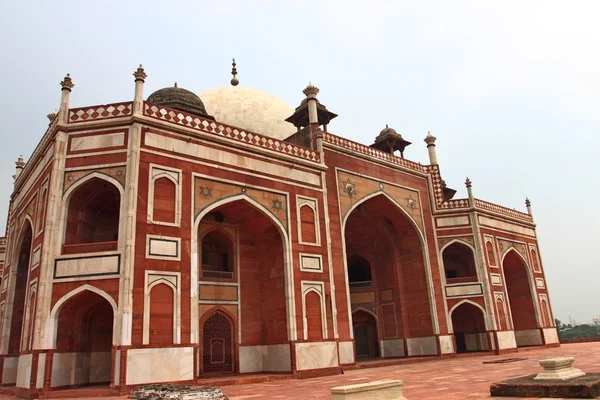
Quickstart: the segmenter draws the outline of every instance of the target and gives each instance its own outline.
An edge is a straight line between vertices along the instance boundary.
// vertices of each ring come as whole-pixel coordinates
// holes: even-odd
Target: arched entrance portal
[[[344,223],[345,252],[350,294],[351,309],[361,308],[371,310],[377,316],[377,320],[371,319],[378,329],[372,329],[373,335],[379,334],[375,341],[379,340],[381,351],[376,353],[371,349],[369,355],[378,355],[382,357],[398,357],[414,354],[405,339],[432,336],[433,330],[422,242],[417,230],[407,215],[391,200],[384,195],[377,195],[362,202],[351,211]],[[367,329],[361,324],[355,324],[355,319],[361,316],[353,313],[353,330],[357,355],[366,354],[366,345]],[[416,353],[423,349],[414,349]]]
[[[234,332],[233,325],[229,318],[221,312],[215,312],[205,320],[202,329],[202,345],[203,349],[202,364],[202,370],[205,374],[218,373],[234,373],[234,343],[233,336]]]
[[[486,332],[484,316],[482,310],[475,305],[468,302],[464,302],[455,308],[452,312],[452,321],[457,353],[461,353],[481,351],[485,351],[489,350],[488,340]]]
[[[353,313],[353,324],[356,358],[369,357],[379,357],[379,351],[377,329],[377,324],[375,318],[370,314],[362,310],[359,310]]]
[[[108,384],[111,380],[111,354],[113,334],[113,324],[114,320],[113,307],[106,299],[98,294],[88,290],[84,290],[67,300],[60,308],[57,320],[56,350],[53,360],[53,364],[59,366],[64,365],[68,369],[62,372],[59,367],[53,369],[51,386],[56,387],[88,385],[93,384]]]
[[[516,251],[512,250],[505,255],[503,262],[503,268],[506,284],[510,309],[516,341],[518,347],[538,345],[543,344],[536,317],[536,313],[532,296],[530,280],[526,265],[523,260]]]
[[[13,262],[16,267],[16,276],[11,320],[8,347],[8,354],[13,355],[20,353],[21,335],[23,326],[25,310],[25,302],[27,287],[27,283],[30,261],[32,242],[32,226],[29,220],[26,219],[23,226],[21,235],[19,239],[19,246],[13,260]]]
[[[202,215],[198,225],[197,258],[199,286],[199,320],[200,336],[199,375],[268,371],[269,359],[256,366],[255,353],[256,346],[265,346],[267,352],[269,347],[288,343],[288,323],[287,318],[285,274],[286,259],[284,231],[278,218],[268,210],[244,197],[229,202],[225,201]],[[215,314],[215,307],[219,307]]]

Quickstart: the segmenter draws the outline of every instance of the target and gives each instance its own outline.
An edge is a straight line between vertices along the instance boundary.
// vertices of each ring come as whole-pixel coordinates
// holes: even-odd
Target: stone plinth
[[[331,388],[332,400],[407,400],[402,393],[403,380],[383,380],[366,383],[350,385]]]
[[[583,376],[567,380],[535,380],[535,375],[526,376],[494,383],[490,387],[490,392],[492,397],[530,398],[585,398],[592,399],[600,396],[600,374],[589,373]]]
[[[544,368],[544,371],[538,374],[533,380],[567,380],[583,376],[586,374],[578,369],[573,367],[574,357],[557,357],[539,361],[540,365]]]
[[[133,390],[129,398],[139,400],[223,400],[228,400],[219,387],[182,385],[157,384],[139,387]]]

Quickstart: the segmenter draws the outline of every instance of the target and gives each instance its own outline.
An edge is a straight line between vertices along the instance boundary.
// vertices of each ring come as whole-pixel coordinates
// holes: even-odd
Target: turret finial
[[[303,90],[303,94],[307,97],[312,98],[316,98],[316,96],[319,92],[320,90],[310,82],[309,82],[308,86]]]
[[[230,82],[232,86],[236,86],[239,84],[239,80],[237,77],[237,71],[235,58],[233,58],[232,61],[232,69],[231,73],[233,76],[233,77]]]
[[[62,87],[63,90],[66,90],[71,91],[71,90],[74,86],[74,85],[71,78],[69,73],[67,73],[64,79],[60,83]]]
[[[139,66],[137,69],[133,74],[133,77],[134,75],[136,81],[141,80],[143,83],[147,76],[141,63]]]

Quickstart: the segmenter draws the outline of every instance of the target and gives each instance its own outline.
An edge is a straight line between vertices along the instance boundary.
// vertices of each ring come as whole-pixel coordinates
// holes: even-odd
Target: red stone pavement
[[[332,387],[384,379],[400,379],[404,381],[404,396],[409,400],[431,400],[435,399],[454,400],[489,399],[489,385],[493,382],[515,377],[537,373],[541,370],[537,360],[557,356],[575,356],[575,366],[586,372],[600,372],[600,342],[590,343],[564,344],[560,348],[540,349],[528,349],[515,353],[497,356],[493,355],[460,357],[445,359],[432,359],[428,361],[385,367],[351,370],[342,375],[308,379],[290,379],[279,381],[232,386],[222,386],[223,392],[232,400],[241,400],[278,399],[282,400],[299,399],[331,399],[330,391]],[[484,361],[500,360],[509,358],[525,358],[525,360],[507,363],[483,364]],[[124,399],[128,396],[104,398],[105,399]],[[0,396],[1,400],[12,398]]]

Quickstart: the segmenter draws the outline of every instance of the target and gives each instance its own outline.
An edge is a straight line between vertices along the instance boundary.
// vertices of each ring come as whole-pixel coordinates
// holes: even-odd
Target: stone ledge
[[[387,399],[406,400],[402,393],[403,380],[382,380],[380,381],[376,381],[337,387],[331,389],[333,400],[349,400],[370,399],[374,400],[379,399]]]
[[[568,380],[534,380],[536,375],[532,375],[503,381],[497,383],[493,383],[490,387],[490,392],[492,397],[509,397],[542,398],[595,398],[600,396],[600,374],[595,373]]]

